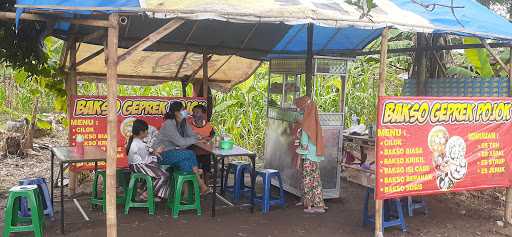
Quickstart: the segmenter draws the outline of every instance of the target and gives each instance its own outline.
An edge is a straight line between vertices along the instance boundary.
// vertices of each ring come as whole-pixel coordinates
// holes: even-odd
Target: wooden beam
[[[377,106],[379,103],[379,101],[382,96],[385,96],[385,88],[386,72],[387,62],[388,48],[389,32],[389,28],[387,27],[382,31],[381,44],[380,62],[379,73],[378,89]],[[374,237],[383,237],[383,200],[375,200],[375,228]],[[376,136],[376,145],[380,141],[379,136]],[[375,187],[375,195],[378,191]],[[379,172],[378,170],[375,172]]]
[[[307,49],[306,60],[305,64],[306,70],[305,82],[306,86],[306,96],[311,97],[313,93],[313,63],[313,59],[314,55],[313,52],[314,30],[314,24],[310,23],[307,26]]]
[[[116,188],[117,144],[117,131],[118,127],[116,109],[117,91],[118,87],[117,82],[118,55],[117,55],[119,35],[119,24],[118,26],[119,16],[117,13],[112,13],[109,17],[109,21],[112,26],[108,28],[108,35],[106,52],[107,60],[107,102],[108,106],[107,127],[107,144],[106,187],[106,221],[107,237],[117,237],[117,226],[116,203]]]
[[[182,77],[175,78],[169,77],[160,76],[140,75],[134,75],[118,74],[117,78],[120,80],[126,79],[141,80],[167,81],[181,81]],[[88,78],[92,78],[96,79],[105,80],[107,74],[103,73],[99,73],[81,72],[77,72],[77,75],[80,80],[85,80]],[[210,79],[209,78],[209,82],[214,83],[224,84],[228,84],[232,82],[230,81]],[[192,74],[194,77],[187,80],[193,79],[194,80],[200,79],[195,77],[195,76],[202,69],[202,65],[197,69]]]
[[[208,94],[208,81],[209,77],[208,68],[208,61],[209,61],[207,52],[205,50],[203,53],[203,61],[202,65],[203,73],[202,86],[203,90],[202,96],[205,98],[207,98]]]
[[[196,76],[203,67],[204,65],[204,60],[203,63],[188,76],[187,83],[193,83],[191,84],[195,83],[195,81],[199,78],[196,78]],[[209,56],[207,62],[209,62],[212,58],[212,56]],[[210,81],[212,81],[211,79]]]
[[[73,19],[61,17],[51,17],[39,15],[37,14],[23,13],[20,17],[21,20],[45,21],[64,21],[72,23],[70,24],[80,25],[84,25],[100,27],[107,27],[109,26],[109,22],[105,20],[93,19]],[[16,13],[12,12],[0,12],[0,19],[8,19],[12,20],[16,19]]]
[[[78,67],[82,65],[95,58],[104,52],[104,50],[106,49],[102,48],[98,50],[90,55],[89,55],[86,57],[82,59],[78,62],[76,63],[76,67]]]
[[[496,54],[485,40],[486,39],[481,39],[481,41],[484,46],[494,59],[497,60],[497,61],[507,74],[511,73],[510,72],[509,68]]]
[[[167,35],[178,27],[185,22],[184,21],[183,19],[173,19],[159,29],[147,36],[143,39],[136,43],[120,56],[119,55],[118,63],[120,63],[126,59],[130,56],[135,53],[143,50],[156,42]]]

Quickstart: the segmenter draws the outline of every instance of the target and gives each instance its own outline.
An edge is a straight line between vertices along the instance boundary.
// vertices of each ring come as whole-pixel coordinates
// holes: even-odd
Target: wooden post
[[[313,84],[313,56],[314,58],[313,52],[314,30],[314,24],[310,23],[307,26],[307,50],[305,66],[306,66],[306,75],[305,79],[306,89],[306,96],[310,97],[312,96]]]
[[[107,129],[107,144],[106,189],[106,217],[107,237],[117,237],[117,226],[116,203],[116,171],[117,149],[117,118],[116,111],[117,89],[118,89],[117,80],[118,54],[117,56],[118,45],[119,25],[118,26],[119,16],[117,13],[112,13],[109,17],[109,24],[106,54],[107,60],[107,102],[108,106]]]
[[[415,55],[416,70],[416,74],[417,78],[415,78],[417,82],[416,95],[419,96],[424,96],[426,92],[425,90],[425,86],[427,74],[427,67],[426,52],[420,49],[427,46],[426,40],[426,34],[424,33],[417,33],[416,45],[417,49]]]
[[[183,80],[181,81],[182,97],[187,97],[187,95],[186,88],[188,83],[186,82],[188,81]]]
[[[71,36],[69,43],[69,67],[67,79],[67,83],[68,119],[70,121],[73,113],[72,109],[74,101],[73,97],[74,98],[77,94],[77,76],[76,74],[77,68],[76,64],[77,60],[77,44],[75,36]],[[69,189],[71,195],[75,195],[78,184],[78,173],[70,171]],[[71,137],[68,141],[70,143],[75,139]]]
[[[208,81],[209,77],[208,68],[208,56],[206,52],[207,51],[203,51],[203,72],[202,91],[202,96],[205,98],[209,97],[208,96]]]
[[[348,80],[348,71],[347,74],[344,76],[340,76],[341,83],[340,90],[340,94],[339,109],[340,113],[345,113],[345,92],[346,80]]]
[[[389,28],[385,27],[382,33],[381,42],[380,64],[379,73],[379,79],[378,83],[379,85],[378,90],[377,105],[379,104],[379,100],[381,96],[385,96],[385,86],[386,72],[387,62],[388,46]],[[375,200],[375,237],[383,237],[383,200]],[[376,135],[376,144],[378,144],[379,137]],[[380,172],[377,169],[376,172]],[[377,193],[377,190],[374,191]]]
[[[512,187],[508,187],[506,191],[506,197],[505,216],[505,220],[509,225],[512,224]],[[510,92],[511,94],[508,96],[512,96],[512,46],[510,49],[510,55],[509,64],[509,68],[508,66],[509,71],[508,76],[509,74],[509,79],[511,87]]]

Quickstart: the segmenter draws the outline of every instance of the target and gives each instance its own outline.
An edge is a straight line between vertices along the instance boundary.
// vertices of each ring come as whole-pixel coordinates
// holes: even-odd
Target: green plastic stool
[[[106,193],[103,188],[102,192],[102,196],[100,199],[98,196],[98,181],[100,176],[102,177],[103,187],[105,187],[106,173],[107,172],[99,170],[95,172],[94,177],[91,197],[90,198],[90,202],[94,207],[99,205],[102,206],[103,212],[107,211],[105,203],[106,199]],[[125,175],[128,170],[117,170],[116,172],[118,183],[123,189],[123,195],[118,195],[116,198],[116,204],[125,204],[127,191],[128,191],[128,183]]]
[[[155,206],[154,195],[153,182],[151,176],[140,173],[132,173],[131,176],[127,193],[126,198],[124,213],[128,214],[130,207],[139,208],[148,208],[149,214],[154,216],[155,212]],[[134,202],[134,196],[137,192],[136,190],[137,188],[135,184],[140,180],[145,181],[147,194],[148,196],[147,201],[143,202]]]
[[[44,216],[43,211],[42,202],[37,185],[24,185],[22,186],[16,186],[10,189],[4,218],[4,227],[3,236],[7,237],[14,232],[34,232],[35,237],[42,237],[43,235]],[[23,217],[19,216],[20,204],[20,198],[26,198],[29,207],[32,213],[37,213],[37,215],[32,214],[31,217]],[[31,223],[28,225],[19,225],[23,223]]]
[[[199,185],[197,177],[194,173],[188,172],[183,172],[179,171],[177,172],[173,172],[173,179],[170,183],[170,192],[168,200],[167,205],[171,210],[173,218],[178,218],[179,212],[185,210],[196,210],[199,217],[202,213],[200,202],[200,196]],[[189,186],[189,190],[188,194],[187,203],[183,204],[182,203],[181,197],[183,186],[186,182]]]

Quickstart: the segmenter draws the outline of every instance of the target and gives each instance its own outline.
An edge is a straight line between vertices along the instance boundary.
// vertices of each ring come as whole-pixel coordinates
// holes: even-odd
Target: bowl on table
[[[229,150],[233,149],[234,143],[234,141],[232,140],[224,140],[220,142],[220,148],[223,150]]]

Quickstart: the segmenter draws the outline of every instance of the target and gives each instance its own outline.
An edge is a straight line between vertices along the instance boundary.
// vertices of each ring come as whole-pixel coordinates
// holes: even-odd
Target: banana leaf
[[[482,78],[489,78],[494,76],[494,73],[491,67],[489,57],[489,53],[484,49],[465,49],[465,53],[466,57],[471,65],[472,65]],[[481,44],[480,39],[472,37],[464,37],[464,44]]]

